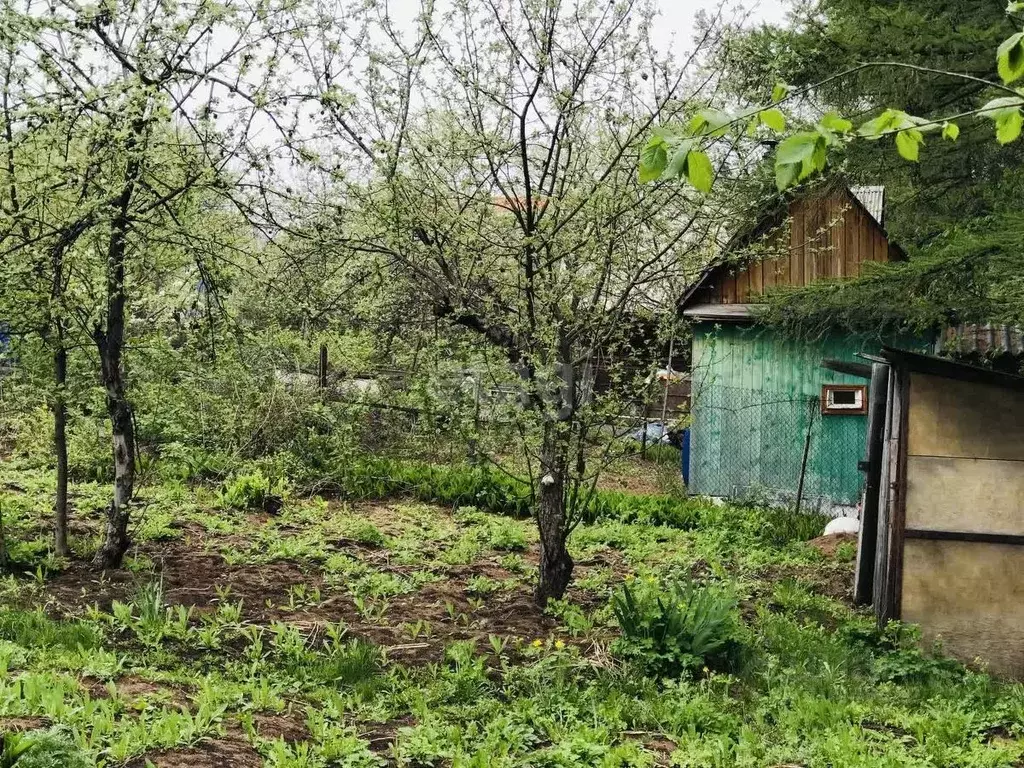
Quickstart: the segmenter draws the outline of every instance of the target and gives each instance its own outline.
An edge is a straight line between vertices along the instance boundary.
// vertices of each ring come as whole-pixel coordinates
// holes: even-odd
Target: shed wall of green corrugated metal
[[[804,481],[806,502],[811,506],[854,505],[859,500],[863,478],[856,465],[863,454],[866,435],[866,416],[857,415],[821,415],[819,400],[823,384],[867,384],[865,380],[827,370],[820,365],[825,358],[859,362],[858,352],[878,353],[880,342],[838,333],[815,342],[801,342],[755,326],[700,324],[694,327],[693,356],[693,413],[690,474],[691,492],[703,495],[721,496],[766,495],[775,500],[795,498],[800,479],[804,444],[809,430],[811,441]]]

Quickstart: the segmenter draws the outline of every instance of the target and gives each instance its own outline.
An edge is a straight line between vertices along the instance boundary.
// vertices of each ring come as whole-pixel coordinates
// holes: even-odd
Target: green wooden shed
[[[756,241],[768,247],[747,249],[761,252],[742,260],[734,254],[707,269],[682,300],[681,311],[693,323],[691,438],[689,477],[691,493],[713,497],[748,498],[778,504],[793,504],[798,498],[803,508],[842,514],[854,512],[862,494],[863,478],[858,465],[865,452],[868,394],[863,377],[842,373],[865,365],[858,354],[879,352],[882,342],[837,331],[812,342],[791,338],[759,324],[756,317],[765,292],[780,286],[804,286],[820,280],[838,280],[859,275],[865,263],[905,259],[904,251],[890,242],[884,228],[884,190],[879,187],[851,188],[834,184],[789,201],[779,212],[757,223],[743,245]],[[886,342],[915,347],[922,345],[911,338]]]

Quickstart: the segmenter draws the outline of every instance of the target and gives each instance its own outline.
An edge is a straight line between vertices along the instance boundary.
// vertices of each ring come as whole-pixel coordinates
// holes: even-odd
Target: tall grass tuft
[[[613,651],[622,658],[636,663],[653,676],[675,678],[704,668],[717,671],[735,671],[745,656],[736,598],[723,588],[681,580],[664,584],[651,580],[624,584],[613,598],[612,607],[622,633],[613,645]]]
[[[30,612],[8,609],[0,609],[0,639],[9,641],[26,648],[62,648],[70,650],[99,648],[103,639],[95,628],[83,623],[56,621],[50,618],[40,609]]]

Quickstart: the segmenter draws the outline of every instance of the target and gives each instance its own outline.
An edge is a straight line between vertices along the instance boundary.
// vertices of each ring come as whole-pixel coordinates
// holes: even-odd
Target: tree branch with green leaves
[[[697,189],[708,193],[714,180],[707,175],[708,157],[723,137],[731,133],[778,142],[773,161],[778,191],[785,191],[827,168],[830,153],[850,142],[892,140],[899,155],[909,162],[917,162],[930,134],[936,134],[944,141],[957,142],[963,119],[979,118],[992,121],[996,141],[1002,146],[1019,140],[1024,124],[1024,89],[1015,86],[1024,76],[1024,30],[1006,39],[997,49],[994,59],[998,80],[988,80],[974,75],[897,61],[865,62],[798,90],[781,83],[774,88],[771,102],[732,113],[715,107],[701,110],[682,126],[666,126],[655,129],[642,153],[639,174],[642,182],[681,178]],[[871,69],[918,72],[970,83],[991,91],[992,98],[974,108],[937,118],[922,118],[897,108],[889,108],[858,125],[854,117],[830,111],[810,124],[788,108],[811,93]],[[1014,17],[1024,12],[1024,3],[1011,1],[1006,12]]]

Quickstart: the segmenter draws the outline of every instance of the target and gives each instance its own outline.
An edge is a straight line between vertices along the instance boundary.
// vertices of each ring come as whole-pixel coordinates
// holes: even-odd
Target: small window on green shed
[[[867,388],[863,385],[835,385],[827,384],[822,387],[821,406],[823,415],[852,415],[865,414],[867,410]]]

